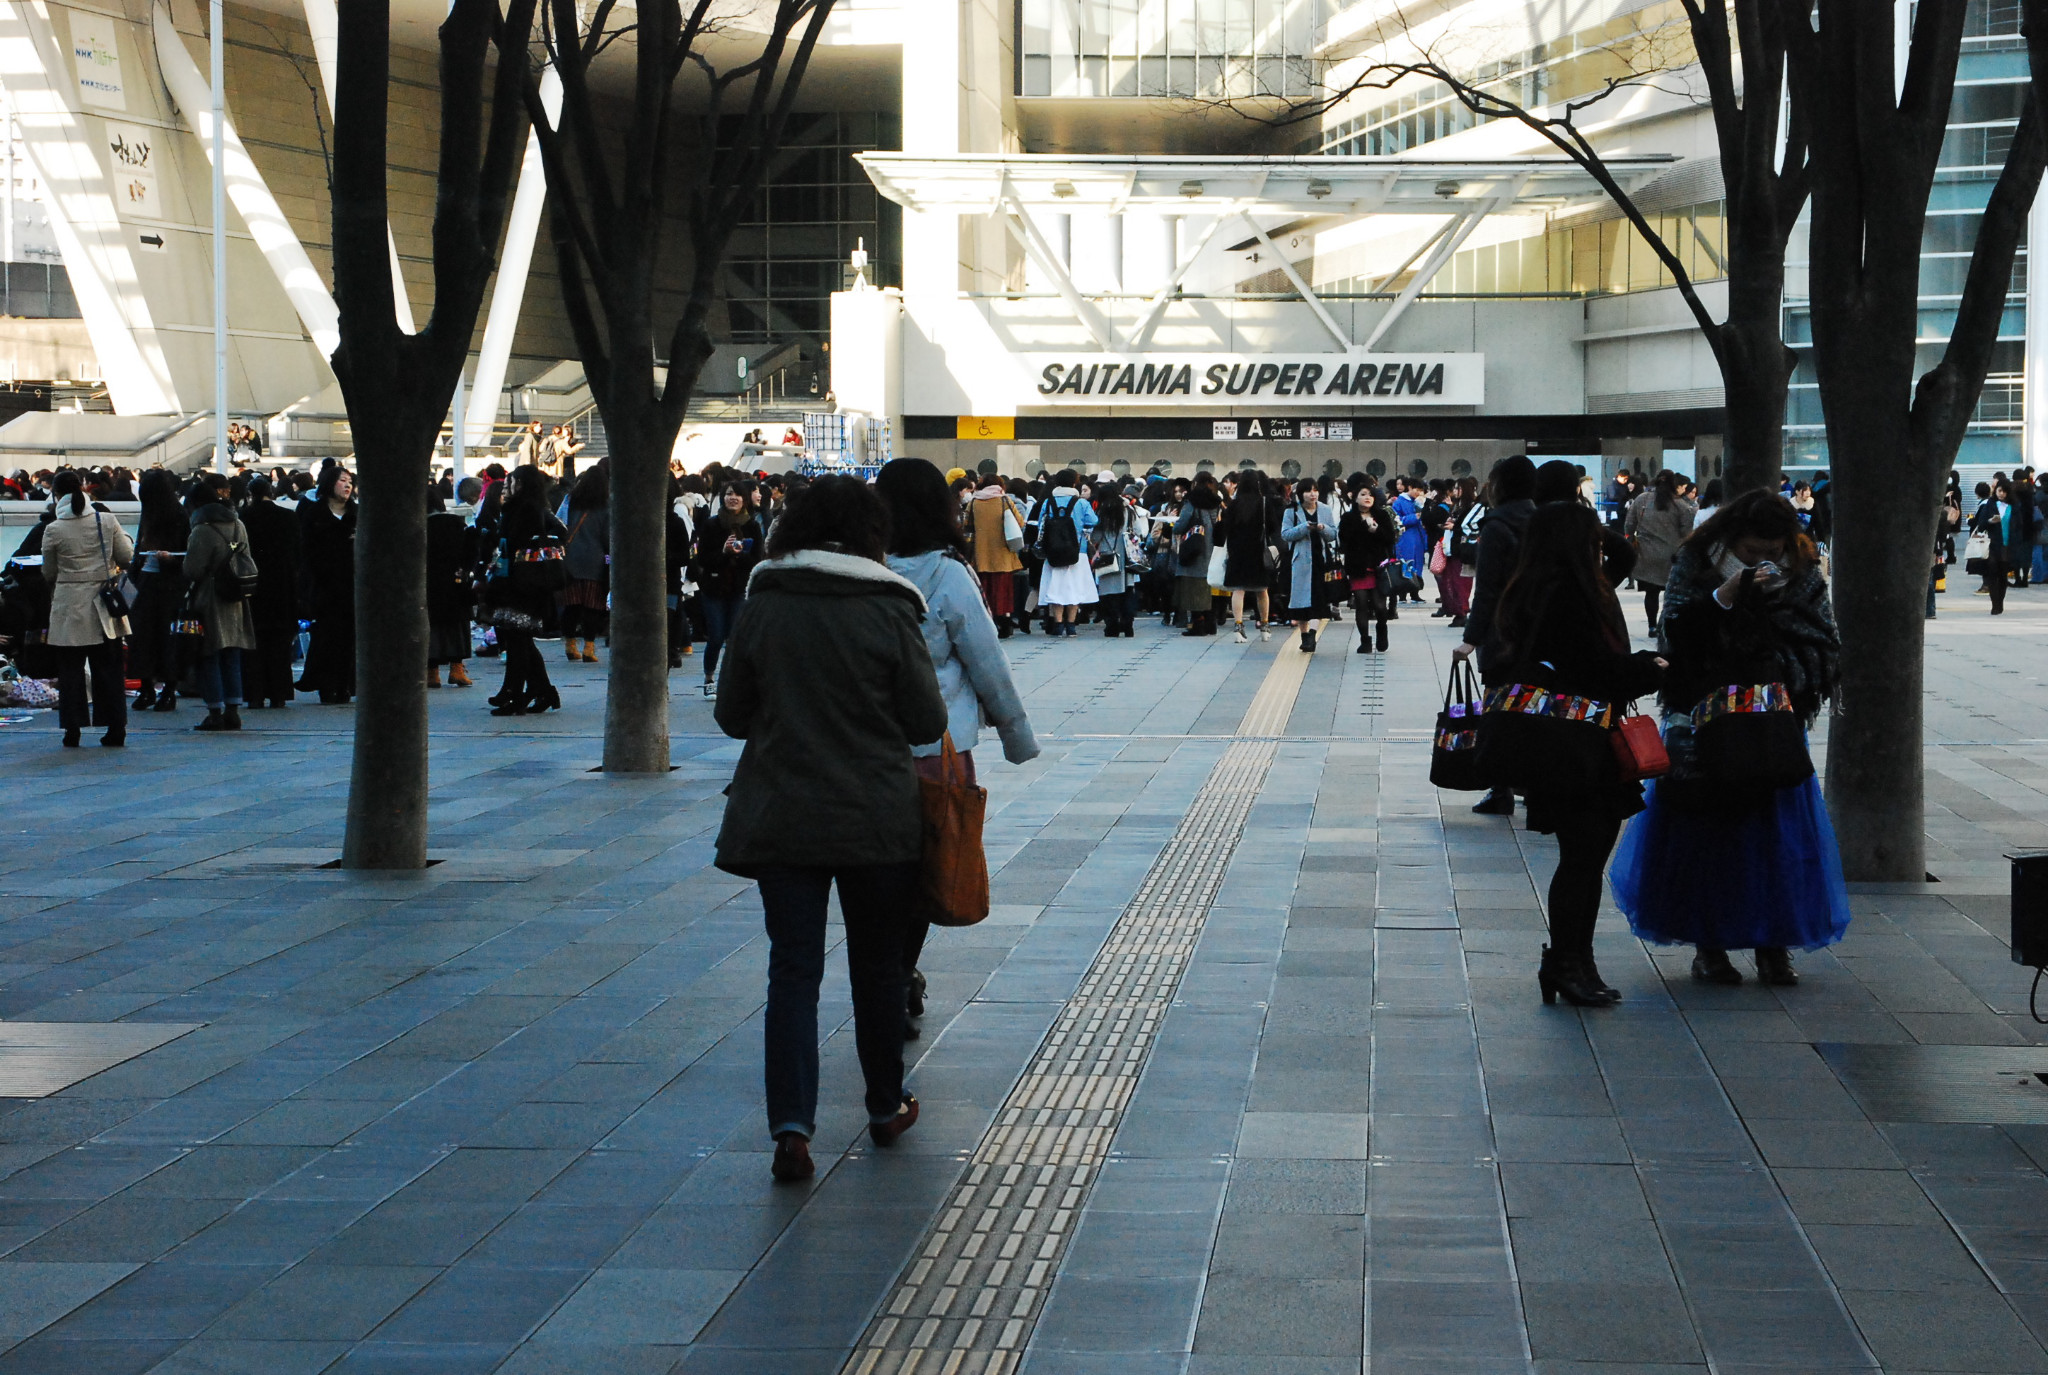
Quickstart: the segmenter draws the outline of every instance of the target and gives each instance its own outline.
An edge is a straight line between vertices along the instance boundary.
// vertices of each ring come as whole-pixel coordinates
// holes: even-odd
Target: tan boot
[[[473,682],[467,673],[465,663],[461,661],[455,661],[450,667],[448,679],[450,685],[457,687],[468,687],[473,686]]]
[[[582,662],[594,664],[599,662],[595,649],[595,640],[585,640],[583,643]]]
[[[579,639],[571,637],[565,637],[565,644],[566,658],[571,662],[576,662],[580,660]]]
[[[427,683],[428,689],[438,689],[443,686],[439,665],[430,665]]]

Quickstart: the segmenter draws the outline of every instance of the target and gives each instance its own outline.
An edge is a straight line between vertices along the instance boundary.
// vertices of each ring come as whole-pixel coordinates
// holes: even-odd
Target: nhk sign
[[[1192,406],[1300,404],[1327,409],[1333,406],[1477,406],[1484,401],[1484,354],[1040,354],[1019,355],[1035,380],[1033,395],[1018,398],[1023,406]]]

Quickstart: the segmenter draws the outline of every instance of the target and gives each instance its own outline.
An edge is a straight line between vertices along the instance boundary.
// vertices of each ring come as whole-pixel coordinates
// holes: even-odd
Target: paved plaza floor
[[[1644,948],[1609,907],[1598,955],[1627,1000],[1606,1012],[1542,1006],[1534,978],[1551,844],[1427,785],[1428,736],[1455,631],[1411,612],[1386,655],[1357,655],[1350,625],[1331,626],[1320,652],[1141,628],[1134,640],[1014,638],[1007,645],[1046,753],[1020,769],[984,750],[995,911],[980,927],[935,932],[924,962],[933,997],[910,1077],[924,1116],[894,1151],[866,1145],[843,962],[828,973],[818,1179],[772,1185],[759,1079],[766,945],[754,890],[709,866],[734,744],[717,735],[690,662],[674,679],[675,773],[653,780],[598,774],[603,667],[553,665],[568,709],[541,719],[492,719],[478,689],[434,693],[432,869],[399,879],[337,871],[350,717],[338,707],[255,713],[241,736],[192,735],[193,711],[141,717],[127,751],[59,750],[52,722],[0,727],[0,1372],[351,1373],[1029,1375],[1446,1375],[2048,1371],[2048,1040],[2026,1014],[2029,974],[2006,957],[2007,850],[2048,846],[2048,590],[2015,593],[2001,620],[1959,588],[1930,630],[1927,751],[1932,883],[1859,889],[1847,942],[1803,959],[1798,989],[1694,985],[1685,953]]]

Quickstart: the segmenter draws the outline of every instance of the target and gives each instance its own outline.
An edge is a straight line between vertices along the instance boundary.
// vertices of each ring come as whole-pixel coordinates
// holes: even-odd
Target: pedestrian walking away
[[[947,730],[970,783],[977,775],[974,753],[983,724],[997,728],[1006,761],[1022,765],[1041,753],[970,559],[951,495],[936,468],[922,459],[897,459],[881,468],[874,485],[889,518],[888,568],[916,588],[926,603],[921,628],[947,712]],[[914,909],[905,920],[901,957],[907,987],[906,1012],[912,1020],[924,1016],[928,984],[919,966],[931,923]],[[913,748],[914,764],[920,777],[940,780],[941,741]],[[911,1040],[919,1035],[914,1020],[905,1032]],[[1121,502],[1112,492],[1106,500]]]
[[[1635,498],[1628,507],[1622,531],[1634,544],[1638,558],[1632,574],[1637,584],[1644,592],[1644,605],[1650,631],[1656,634],[1662,596],[1668,581],[1673,558],[1694,527],[1695,506],[1677,495],[1677,474],[1669,469],[1659,472],[1649,492]]]
[[[1774,986],[1797,983],[1789,951],[1818,949],[1842,940],[1851,917],[1835,838],[1804,736],[1837,682],[1839,642],[1815,548],[1783,497],[1753,490],[1723,508],[1681,548],[1672,568],[1659,644],[1670,665],[1660,698],[1670,774],[1649,784],[1648,808],[1630,822],[1611,869],[1616,901],[1638,936],[1653,943],[1694,945],[1693,978],[1732,985],[1744,978],[1727,957],[1730,949],[1753,949],[1759,979]]]
[[[1247,642],[1244,624],[1247,603],[1251,605],[1261,640],[1270,639],[1270,590],[1274,570],[1279,564],[1279,546],[1268,538],[1266,481],[1255,469],[1226,475],[1223,481],[1225,504],[1218,531],[1226,554],[1224,590],[1228,591],[1237,641]]]
[[[41,574],[52,590],[48,638],[58,666],[59,718],[65,747],[78,747],[82,729],[90,723],[102,729],[102,746],[117,747],[125,743],[127,705],[122,657],[122,639],[129,631],[129,621],[102,591],[134,558],[134,545],[117,520],[86,501],[81,476],[69,469],[53,475],[50,486],[55,516],[43,531]],[[91,675],[89,706],[87,672]]]
[[[1039,591],[1039,605],[1047,610],[1046,625],[1048,635],[1071,637],[1076,634],[1076,620],[1080,606],[1097,604],[1100,596],[1086,551],[1087,537],[1098,517],[1078,489],[1078,477],[1070,468],[1055,475],[1053,489],[1041,502],[1034,516],[1038,528],[1037,551],[1044,562]]]
[[[721,731],[745,742],[730,786],[715,852],[718,868],[757,881],[770,945],[764,1032],[764,1081],[776,1179],[794,1182],[815,1173],[808,1146],[816,1131],[819,1064],[817,1003],[825,965],[828,897],[837,886],[852,990],[857,1056],[864,1076],[870,1136],[877,1146],[890,1146],[917,1120],[917,1100],[904,1091],[902,1052],[908,991],[901,960],[907,918],[919,895],[923,813],[911,749],[942,739],[949,716],[921,624],[927,605],[915,586],[885,566],[888,518],[876,493],[857,478],[831,475],[796,495],[776,525],[767,560],[750,575],[747,603],[734,630],[714,717]]]
[[[443,686],[442,669],[446,667],[448,687],[465,688],[474,685],[464,664],[471,651],[471,626],[475,602],[473,579],[478,556],[477,532],[458,515],[445,510],[445,503],[438,493],[430,493],[426,535],[429,689]]]

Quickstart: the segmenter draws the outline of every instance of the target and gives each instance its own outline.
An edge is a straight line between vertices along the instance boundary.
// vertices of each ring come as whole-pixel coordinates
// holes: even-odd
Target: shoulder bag
[[[987,791],[970,781],[949,733],[943,736],[939,780],[919,777],[923,837],[921,863],[922,897],[920,915],[936,926],[969,926],[986,919],[990,909],[990,891],[983,837]]]
[[[1443,707],[1438,714],[1430,768],[1430,783],[1439,788],[1455,791],[1484,791],[1488,785],[1478,765],[1478,727],[1483,709],[1476,675],[1468,659],[1454,664],[1447,682]]]
[[[118,574],[105,577],[95,594],[99,606],[112,620],[117,622],[129,616],[131,609],[127,598],[121,587],[120,578]],[[101,513],[95,508],[94,515],[94,527],[101,558],[101,565],[103,572],[113,566],[107,551],[101,526]]]
[[[505,550],[509,584],[514,592],[525,594],[551,594],[564,590],[568,582],[565,545],[561,536],[553,531],[544,530],[525,548]]]
[[[1013,554],[1022,552],[1025,544],[1025,532],[1014,505],[1009,497],[1002,497],[1002,534],[1005,544]]]
[[[1488,785],[1570,799],[1600,794],[1618,782],[1616,754],[1608,736],[1623,717],[1617,704],[1553,691],[1541,685],[1510,683],[1488,691],[1479,727],[1479,768]]]
[[[1800,785],[1814,773],[1802,723],[1783,683],[1775,682],[1756,685],[1727,685],[1710,694],[1691,711],[1700,774],[1710,783],[1739,789],[1774,790]]]
[[[1662,777],[1670,771],[1671,763],[1655,718],[1634,712],[1630,703],[1631,712],[1617,726],[1611,738],[1616,757],[1624,776],[1640,781]]]

